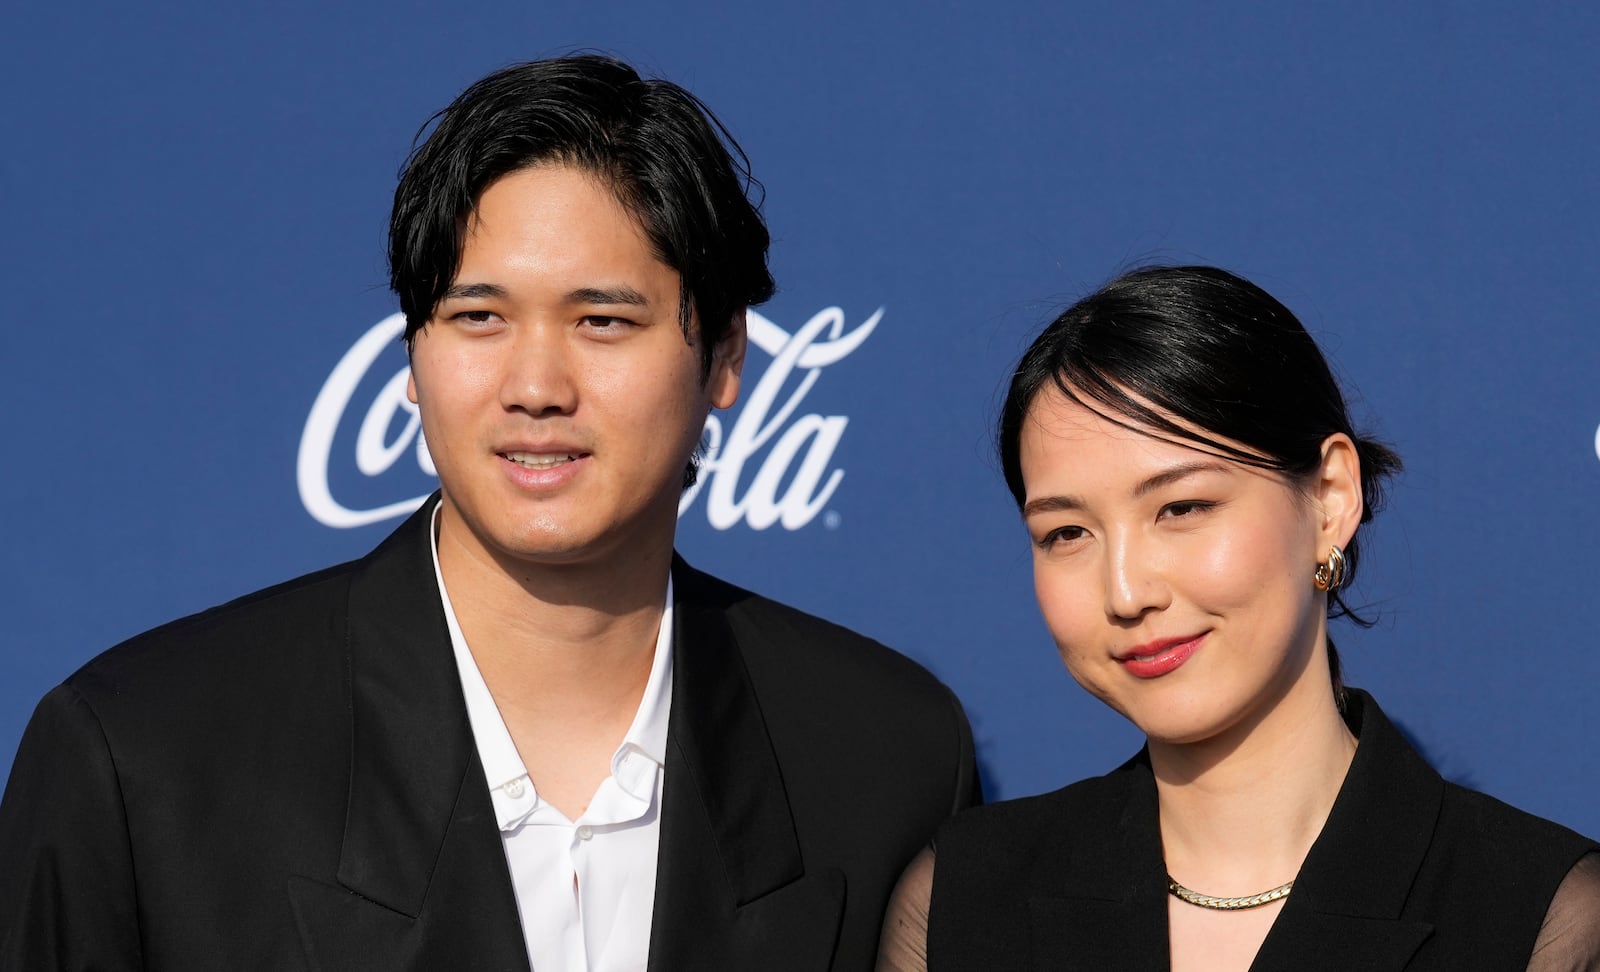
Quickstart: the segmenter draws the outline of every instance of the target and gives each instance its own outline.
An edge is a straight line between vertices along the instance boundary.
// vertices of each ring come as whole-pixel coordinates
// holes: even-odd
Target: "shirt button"
[[[587,841],[591,839],[593,835],[593,829],[588,825],[584,825],[577,828],[576,834],[580,840]]]
[[[503,789],[507,796],[513,799],[518,799],[523,795],[525,788],[525,784],[523,778],[518,778],[504,785]]]

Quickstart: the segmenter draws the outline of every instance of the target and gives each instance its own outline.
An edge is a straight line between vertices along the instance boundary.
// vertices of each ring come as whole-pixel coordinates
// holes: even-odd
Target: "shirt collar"
[[[430,539],[435,577],[461,681],[470,724],[501,829],[504,833],[517,827],[539,806],[527,771],[461,631],[440,570],[437,541],[441,501],[434,508]],[[672,635],[674,620],[673,581],[669,572],[665,602],[650,672],[638,711],[611,761],[612,778],[629,796],[646,803],[652,799],[660,770],[664,765],[673,681]]]

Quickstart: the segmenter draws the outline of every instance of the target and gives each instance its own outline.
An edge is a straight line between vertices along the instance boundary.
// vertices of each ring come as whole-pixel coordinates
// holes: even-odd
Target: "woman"
[[[1359,562],[1358,526],[1370,520],[1398,457],[1352,430],[1341,394],[1314,341],[1286,308],[1249,282],[1214,268],[1180,267],[1133,271],[1067,310],[1030,346],[1015,372],[998,430],[1003,468],[1031,539],[1041,612],[1074,679],[1145,732],[1146,749],[1114,773],[1049,794],[969,811],[949,823],[902,877],[886,919],[879,969],[1600,969],[1600,847],[1575,833],[1444,781],[1412,750],[1368,694],[1343,687],[1326,621],[1348,611],[1340,596]]]

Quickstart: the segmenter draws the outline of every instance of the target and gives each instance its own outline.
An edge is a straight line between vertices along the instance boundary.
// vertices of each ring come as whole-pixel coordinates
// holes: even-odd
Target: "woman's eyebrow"
[[[1022,508],[1021,515],[1025,519],[1039,513],[1069,511],[1082,508],[1084,504],[1078,497],[1069,495],[1058,495],[1037,498],[1029,501]]]
[[[1202,472],[1215,471],[1228,471],[1229,465],[1221,461],[1199,460],[1191,462],[1182,463],[1156,473],[1141,481],[1133,488],[1132,495],[1136,498],[1141,498],[1161,488]],[[1069,494],[1038,497],[1025,503],[1020,514],[1024,519],[1040,513],[1072,511],[1083,508],[1086,504],[1080,497]]]
[[[1136,498],[1141,498],[1156,490],[1201,472],[1212,471],[1226,471],[1228,467],[1220,461],[1198,460],[1177,465],[1149,477],[1139,483],[1135,488],[1132,495]]]

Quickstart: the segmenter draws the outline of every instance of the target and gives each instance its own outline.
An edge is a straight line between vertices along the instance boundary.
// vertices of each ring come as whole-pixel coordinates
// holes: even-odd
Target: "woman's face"
[[[1330,543],[1347,544],[1360,514],[1359,470],[1347,437],[1334,435],[1323,445],[1324,465],[1299,488],[1275,472],[1253,468],[1120,426],[1075,402],[1050,383],[1036,396],[1020,435],[1020,464],[1026,491],[1024,517],[1033,546],[1036,589],[1041,609],[1068,670],[1083,687],[1129,719],[1155,741],[1194,743],[1255,725],[1289,699],[1332,699],[1323,641],[1327,598],[1312,585],[1313,570]]]

